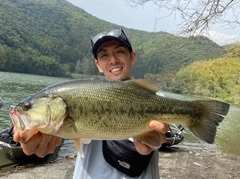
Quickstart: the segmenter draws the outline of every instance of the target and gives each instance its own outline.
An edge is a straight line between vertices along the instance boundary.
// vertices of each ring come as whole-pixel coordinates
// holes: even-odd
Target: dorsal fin
[[[156,93],[161,90],[162,90],[166,87],[166,83],[163,81],[158,80],[142,79],[136,79],[132,80],[129,80],[124,82],[130,83],[132,85],[146,89],[151,91],[155,93]]]

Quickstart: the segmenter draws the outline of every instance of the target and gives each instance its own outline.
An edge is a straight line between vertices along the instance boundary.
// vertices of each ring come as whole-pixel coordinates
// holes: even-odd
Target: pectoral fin
[[[155,131],[153,131],[137,136],[134,137],[135,139],[151,147],[156,149],[160,148],[163,142],[159,133]]]

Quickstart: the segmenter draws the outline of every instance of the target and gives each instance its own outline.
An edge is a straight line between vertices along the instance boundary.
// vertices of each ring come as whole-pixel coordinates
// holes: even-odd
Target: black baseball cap
[[[97,58],[97,51],[100,46],[101,45],[105,42],[112,40],[117,40],[125,44],[128,48],[131,54],[132,50],[132,47],[130,41],[127,36],[123,30],[124,29],[119,28],[115,28],[107,31],[101,32],[91,37],[92,51],[92,52],[96,60]]]

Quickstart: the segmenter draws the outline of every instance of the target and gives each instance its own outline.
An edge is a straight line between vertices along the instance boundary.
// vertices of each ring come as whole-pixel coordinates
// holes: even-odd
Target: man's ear
[[[131,57],[130,56],[131,64],[132,65],[134,65],[136,61],[136,56],[137,56],[135,51],[132,51],[130,55]]]
[[[98,60],[95,60],[95,64],[98,69],[100,73],[103,73],[103,71],[99,65]]]

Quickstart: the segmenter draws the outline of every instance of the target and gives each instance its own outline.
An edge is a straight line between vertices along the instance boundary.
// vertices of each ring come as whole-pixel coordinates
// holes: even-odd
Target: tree
[[[96,74],[96,69],[97,69],[94,64],[94,61],[89,59],[86,57],[85,58],[84,56],[83,61],[81,65],[81,71],[82,71],[84,75]]]
[[[229,49],[227,56],[228,57],[238,57],[239,59],[240,55],[240,43],[238,43],[230,45],[228,49]]]
[[[3,70],[5,66],[6,60],[5,50],[3,46],[0,44],[0,70]]]
[[[67,64],[63,64],[62,66],[62,70],[63,70],[66,76],[69,76],[70,72],[70,66]]]
[[[77,60],[75,67],[75,73],[80,73],[78,74],[82,73],[81,66],[81,61],[79,60]]]
[[[217,23],[218,24],[226,25],[234,27],[240,27],[240,5],[239,0],[197,0],[193,1],[189,0],[126,0],[130,6],[134,6],[143,5],[148,2],[152,2],[157,5],[159,9],[166,8],[171,11],[169,15],[173,15],[183,18],[179,25],[181,34],[192,35],[196,34],[196,32],[199,34],[213,25]],[[231,19],[228,19],[227,14],[231,14]]]

